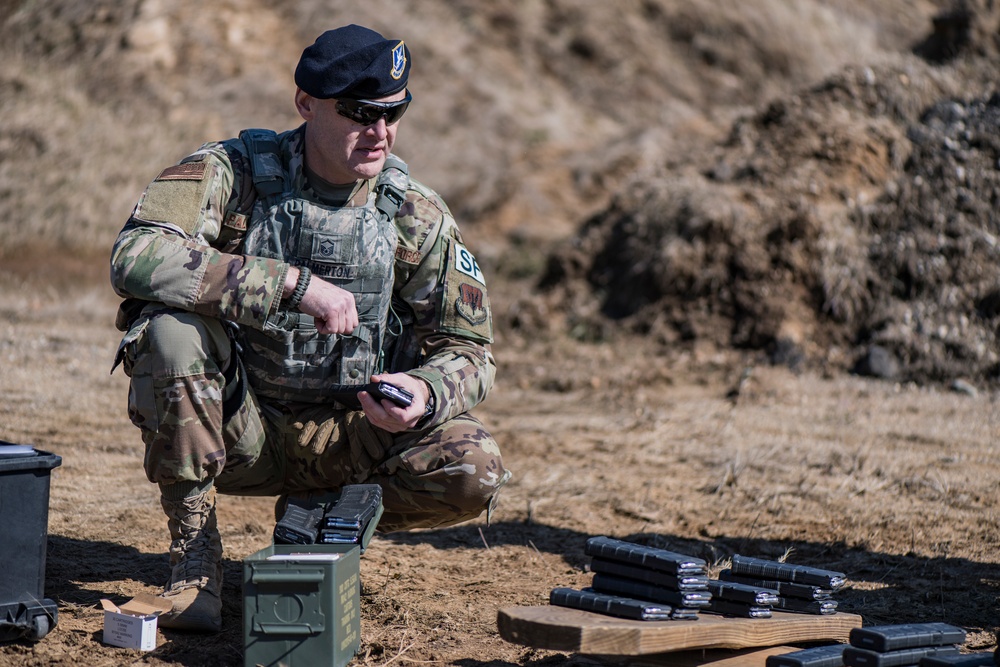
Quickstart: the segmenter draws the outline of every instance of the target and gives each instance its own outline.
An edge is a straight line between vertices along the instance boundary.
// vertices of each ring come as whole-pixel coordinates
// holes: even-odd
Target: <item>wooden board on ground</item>
[[[780,655],[800,650],[800,647],[786,646],[774,646],[774,647],[740,649],[735,650],[725,649],[704,649],[634,656],[585,656],[593,659],[598,665],[614,667],[766,667],[766,661],[769,656]]]
[[[810,642],[847,642],[851,629],[862,625],[862,618],[856,614],[809,615],[775,611],[770,619],[733,618],[703,613],[695,621],[636,621],[551,605],[541,606],[505,608],[499,611],[497,624],[501,637],[507,641],[536,648],[599,655],[641,655],[697,649],[738,649]]]

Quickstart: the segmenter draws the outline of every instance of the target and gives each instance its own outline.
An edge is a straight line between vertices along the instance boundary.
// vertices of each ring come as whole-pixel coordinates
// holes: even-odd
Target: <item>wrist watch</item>
[[[435,399],[433,394],[430,395],[426,403],[423,415],[421,419],[422,422],[425,421],[433,415],[435,411]]]

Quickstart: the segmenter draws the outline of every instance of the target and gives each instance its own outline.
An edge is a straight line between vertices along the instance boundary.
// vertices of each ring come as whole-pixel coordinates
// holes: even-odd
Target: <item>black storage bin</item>
[[[57,618],[57,604],[51,600],[44,598],[50,471],[61,464],[61,457],[25,446],[13,445],[0,439],[0,642],[22,639],[38,641],[56,626]]]

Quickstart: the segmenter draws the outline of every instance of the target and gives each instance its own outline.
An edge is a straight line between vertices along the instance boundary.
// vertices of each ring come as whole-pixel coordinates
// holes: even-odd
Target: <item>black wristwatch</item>
[[[425,405],[424,413],[417,423],[417,428],[424,426],[433,415],[435,411],[435,399],[433,393],[431,393]]]

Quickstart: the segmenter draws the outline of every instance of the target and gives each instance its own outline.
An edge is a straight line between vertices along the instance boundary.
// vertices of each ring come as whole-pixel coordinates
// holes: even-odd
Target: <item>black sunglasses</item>
[[[399,121],[407,109],[412,97],[408,90],[405,98],[399,101],[383,103],[368,100],[338,99],[336,106],[337,113],[342,116],[364,126],[369,126],[378,122],[380,118],[385,118],[387,125],[391,125]]]

